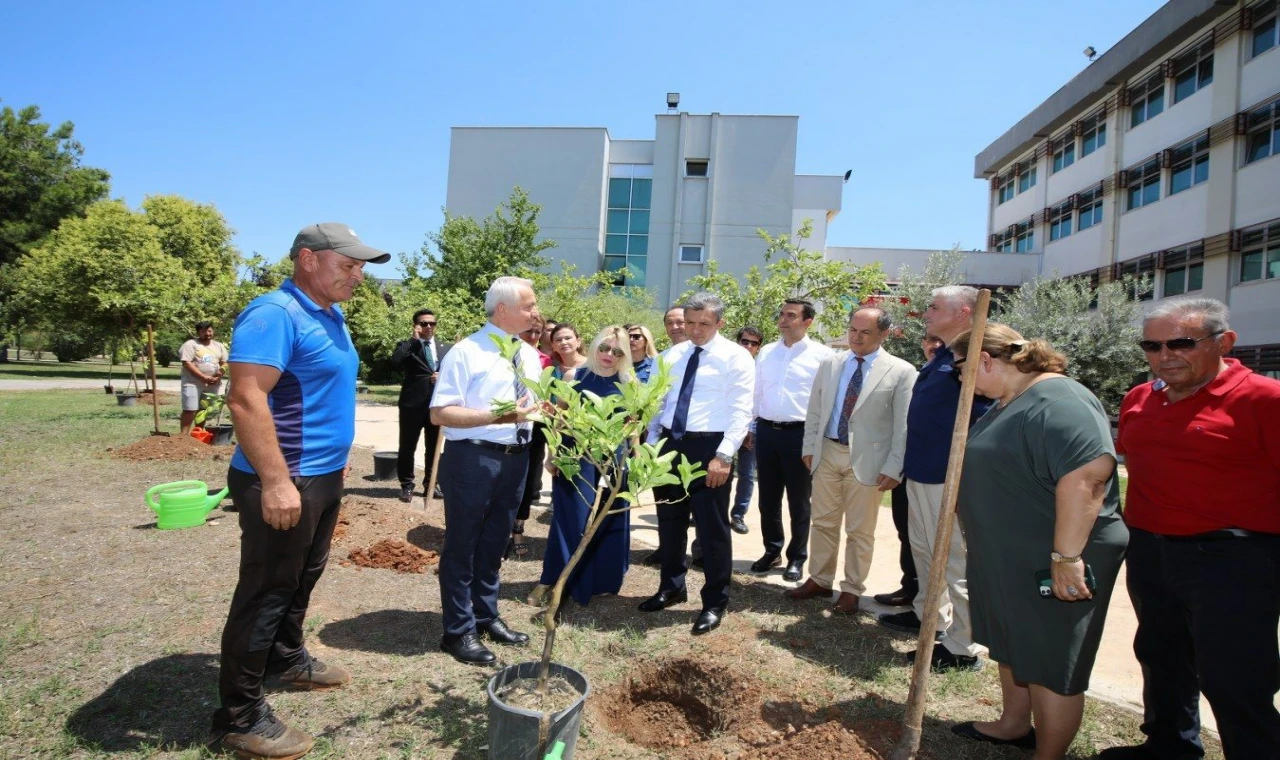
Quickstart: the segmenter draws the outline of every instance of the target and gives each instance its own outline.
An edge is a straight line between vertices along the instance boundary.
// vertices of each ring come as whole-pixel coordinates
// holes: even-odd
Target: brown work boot
[[[859,596],[848,592],[842,592],[832,607],[833,612],[841,614],[855,614],[858,612]]]
[[[795,600],[805,600],[820,596],[827,598],[832,593],[832,589],[823,587],[811,577],[800,586],[783,592],[785,597]]]
[[[244,732],[234,731],[212,736],[209,746],[214,751],[232,752],[238,757],[253,760],[295,760],[310,752],[315,740],[303,731],[287,726],[276,718],[273,713],[269,712]]]
[[[291,668],[275,676],[275,680],[294,689],[315,690],[322,690],[340,687],[350,680],[350,673],[340,666],[328,665],[313,657],[309,657],[307,661]]]

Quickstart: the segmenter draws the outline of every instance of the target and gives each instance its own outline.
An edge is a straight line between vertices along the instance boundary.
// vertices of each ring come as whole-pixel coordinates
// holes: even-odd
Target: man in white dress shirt
[[[813,303],[802,299],[788,299],[783,304],[777,319],[780,339],[761,348],[756,368],[755,410],[756,428],[755,444],[759,506],[765,554],[750,567],[754,572],[764,573],[780,565],[785,535],[782,514],[782,498],[785,489],[788,505],[791,539],[786,546],[787,566],[783,576],[786,581],[796,582],[801,579],[808,552],[810,517],[811,476],[802,459],[804,428],[810,393],[820,364],[835,352],[807,335],[816,314]]]
[[[661,580],[658,592],[639,606],[642,611],[654,612],[687,600],[685,547],[691,513],[703,554],[705,581],[702,591],[702,608],[692,628],[693,635],[704,634],[718,627],[726,611],[732,566],[732,551],[729,512],[733,456],[744,440],[751,417],[754,385],[754,361],[745,349],[722,336],[724,304],[718,296],[703,292],[690,297],[684,305],[684,332],[689,340],[668,350],[672,385],[650,427],[649,440],[660,441],[664,451],[674,450],[707,473],[691,483],[687,493],[681,485],[655,487],[659,525],[659,552],[661,556]]]
[[[539,378],[541,367],[537,350],[517,337],[532,325],[537,304],[531,280],[501,276],[492,283],[484,304],[489,319],[485,326],[455,345],[442,359],[431,406],[431,422],[443,427],[447,444],[441,455],[439,478],[443,485],[446,526],[439,567],[444,632],[440,648],[465,664],[487,665],[495,661],[495,655],[478,640],[481,633],[497,643],[520,645],[527,643],[528,635],[510,630],[498,615],[499,566],[512,529],[525,484],[532,428],[526,416],[536,410],[537,402],[528,392],[525,380]],[[519,344],[514,361],[504,358],[490,335]],[[493,400],[516,401],[516,410],[498,417],[491,409]]]

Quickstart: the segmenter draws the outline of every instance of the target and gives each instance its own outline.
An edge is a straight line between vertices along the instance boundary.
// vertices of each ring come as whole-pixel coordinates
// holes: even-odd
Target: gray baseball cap
[[[359,239],[354,230],[344,223],[328,222],[306,226],[297,234],[290,251],[290,259],[296,259],[300,250],[306,248],[313,251],[332,250],[350,258],[379,264],[386,263],[392,258],[390,254],[365,245]]]

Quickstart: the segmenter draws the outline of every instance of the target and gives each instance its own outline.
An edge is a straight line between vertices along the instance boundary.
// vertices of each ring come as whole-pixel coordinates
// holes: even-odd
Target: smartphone
[[[1052,578],[1050,569],[1045,569],[1036,573],[1036,577],[1039,595],[1043,598],[1047,598],[1056,599],[1053,594],[1052,589]],[[1095,576],[1090,565],[1085,564],[1085,580],[1087,589],[1094,594],[1097,592]]]

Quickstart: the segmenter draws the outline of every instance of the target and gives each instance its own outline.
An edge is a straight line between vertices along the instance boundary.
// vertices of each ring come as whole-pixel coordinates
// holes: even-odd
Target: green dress
[[[1041,685],[1063,695],[1085,692],[1098,648],[1110,599],[1128,542],[1128,532],[1120,516],[1118,480],[1114,474],[1107,485],[1104,502],[1082,555],[1096,577],[1097,590],[1091,601],[1069,602],[1039,597],[1036,573],[1049,568],[1055,528],[1055,487],[1060,478],[1104,454],[1116,457],[1109,424],[1101,404],[1085,387],[1068,378],[1048,378],[1033,385],[1003,408],[994,405],[970,430],[957,506],[968,545],[968,579],[974,640],[988,647],[992,659],[1011,668],[1016,681]]]

